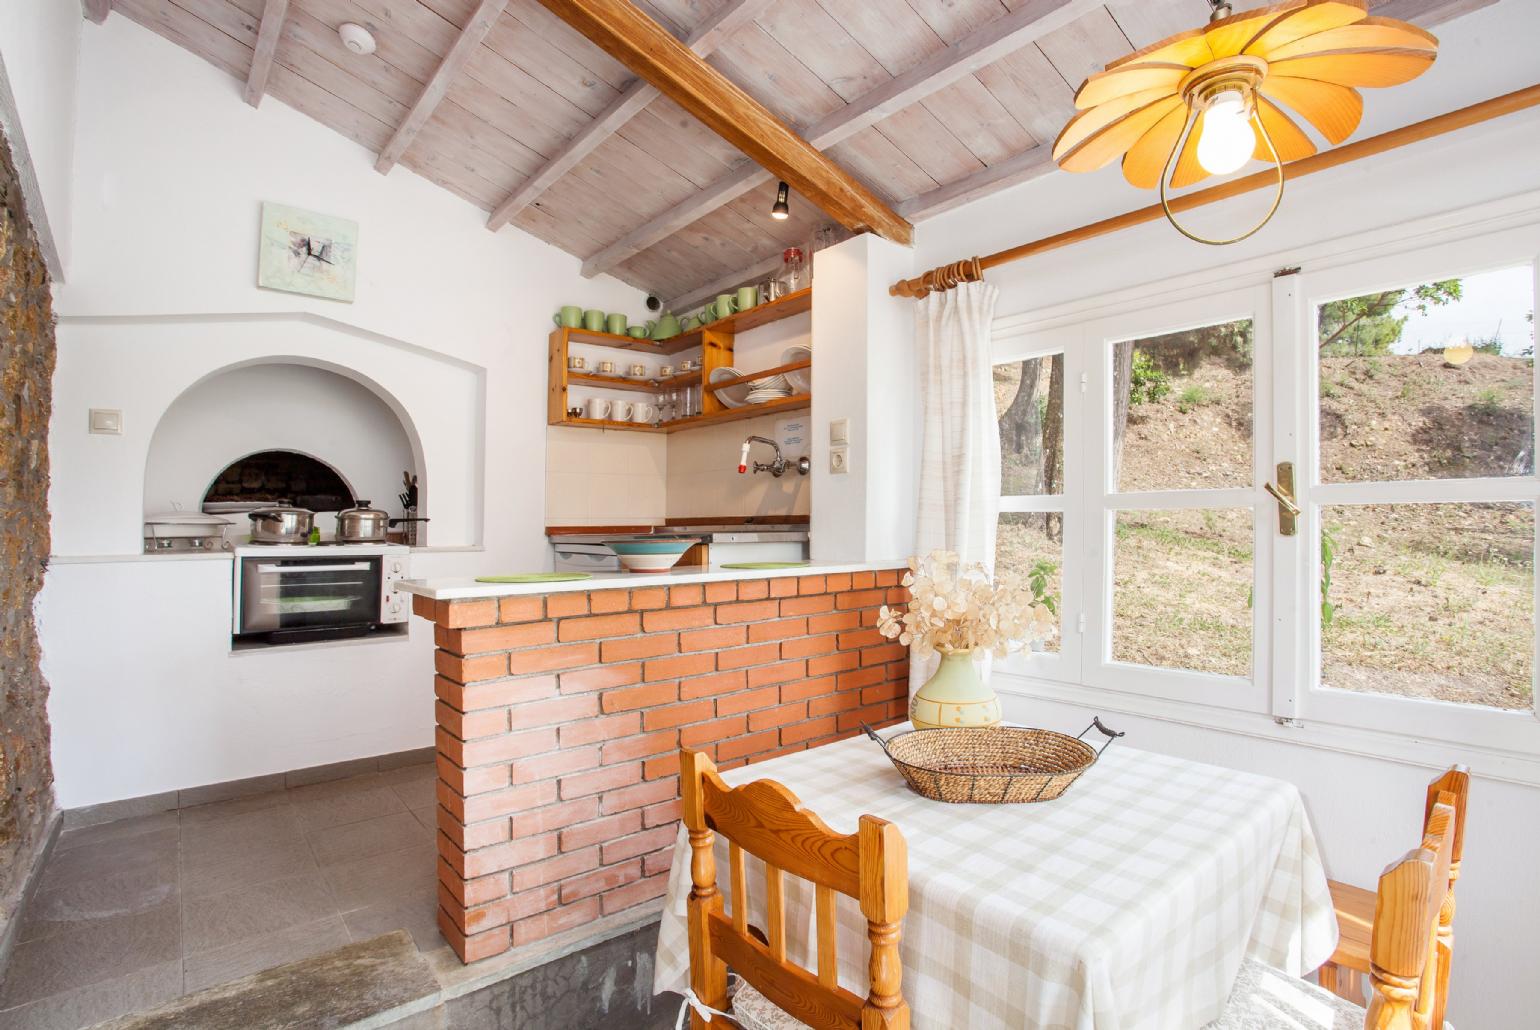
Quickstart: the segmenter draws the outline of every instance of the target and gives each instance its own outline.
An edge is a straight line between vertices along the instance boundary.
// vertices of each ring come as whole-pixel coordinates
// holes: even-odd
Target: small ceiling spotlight
[[[377,44],[373,34],[364,26],[349,22],[340,25],[338,31],[341,40],[346,48],[355,55],[364,56],[374,54]]]
[[[789,218],[789,185],[784,181],[780,181],[778,186],[777,197],[771,211],[771,217],[777,220],[785,220]]]

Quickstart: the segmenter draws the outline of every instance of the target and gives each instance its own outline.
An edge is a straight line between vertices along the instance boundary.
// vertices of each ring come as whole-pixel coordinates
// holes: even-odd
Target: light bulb
[[[1197,161],[1209,174],[1222,175],[1236,171],[1248,162],[1256,145],[1249,112],[1244,95],[1239,90],[1229,89],[1218,94],[1205,110],[1203,129],[1197,147]]]

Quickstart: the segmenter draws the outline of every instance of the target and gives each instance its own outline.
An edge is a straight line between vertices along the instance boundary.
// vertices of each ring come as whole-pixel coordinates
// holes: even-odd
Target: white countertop
[[[752,570],[690,567],[665,573],[594,573],[588,579],[557,582],[514,584],[477,583],[473,577],[454,577],[403,580],[397,585],[400,591],[438,600],[452,600],[655,586],[680,585],[726,581],[864,572],[906,567],[906,558],[885,561],[846,563],[813,563],[795,568]]]

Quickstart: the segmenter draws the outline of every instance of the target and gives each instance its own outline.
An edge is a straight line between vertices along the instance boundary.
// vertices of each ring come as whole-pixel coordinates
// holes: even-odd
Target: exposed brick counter
[[[845,571],[815,568],[773,573],[638,576],[531,587],[412,583],[415,613],[435,623],[440,928],[463,961],[474,961],[646,902],[664,894],[679,813],[677,748],[702,748],[724,769],[852,736],[863,722],[883,727],[906,717],[908,651],[875,631],[878,607],[905,599],[898,567]]]

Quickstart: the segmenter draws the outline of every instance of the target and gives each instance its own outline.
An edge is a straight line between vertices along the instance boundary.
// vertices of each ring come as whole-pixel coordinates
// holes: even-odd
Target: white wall
[[[60,804],[70,807],[432,744],[431,635],[414,624],[410,641],[233,656],[229,652],[229,562],[137,558],[149,436],[182,389],[218,368],[270,355],[291,355],[385,386],[421,434],[434,535],[474,549],[416,551],[411,570],[421,577],[549,568],[550,555],[543,535],[546,339],[554,307],[568,301],[641,315],[643,296],[613,279],[581,280],[576,259],[513,229],[487,232],[484,213],[402,168],[380,177],[369,152],[274,100],[253,109],[241,102],[237,81],[123,17],[83,33],[75,151],[73,252],[69,280],[55,290],[61,343],[52,434],[56,545],[64,555],[51,568],[39,606]],[[266,199],[343,216],[360,222],[357,300],[351,305],[255,288],[260,203]],[[124,437],[85,436],[87,407],[123,408]],[[480,401],[467,400],[465,382],[479,381]],[[458,498],[441,493],[446,480],[457,480]]]
[[[72,220],[71,170],[76,108],[76,73],[84,21],[78,0],[8,0],[0,6],[0,121],[17,159],[29,216],[38,232],[47,261],[56,281],[68,274]]]
[[[1172,289],[1209,281],[1221,288],[1235,266],[1273,268],[1299,263],[1299,254],[1340,237],[1349,247],[1462,220],[1459,210],[1540,188],[1540,112],[1533,110],[1291,183],[1279,214],[1261,234],[1241,245],[1216,249],[1187,242],[1161,221],[988,271],[987,279],[1001,288],[1000,316],[1069,315],[1116,292],[1130,303],[1168,298]],[[1094,713],[1129,735],[1121,744],[1284,778],[1301,787],[1333,877],[1372,888],[1381,868],[1416,842],[1425,785],[1451,758],[1435,746],[1417,747],[1417,761],[1393,761],[1330,742],[1328,734],[1282,728],[1263,715],[1217,720],[1198,706],[1145,706],[1122,695],[1046,685],[996,671],[1007,719],[1079,733]],[[1477,761],[1460,894],[1450,1020],[1462,1030],[1506,1030],[1530,1025],[1540,1004],[1540,985],[1530,972],[1540,939],[1534,914],[1540,910],[1540,788],[1495,778]],[[1529,0],[1508,0],[1439,28],[1444,51],[1431,72],[1407,87],[1366,91],[1367,120],[1357,138],[1532,84],[1537,74],[1532,42],[1540,30],[1540,6]],[[1127,187],[1115,166],[1090,175],[1055,174],[919,225],[916,270],[1034,240],[1149,204],[1154,197]],[[1240,223],[1265,202],[1254,196],[1215,206],[1193,217],[1201,229],[1216,232]]]
[[[145,515],[174,510],[197,511],[214,480],[237,459],[262,451],[283,450],[310,455],[338,472],[355,496],[400,515],[404,471],[419,471],[416,449],[398,415],[374,391],[336,372],[295,363],[249,365],[213,375],[179,395],[155,429],[146,464],[144,496]],[[335,513],[320,513],[316,522],[324,537],[335,534]],[[232,537],[249,528],[245,519],[236,518]]]

